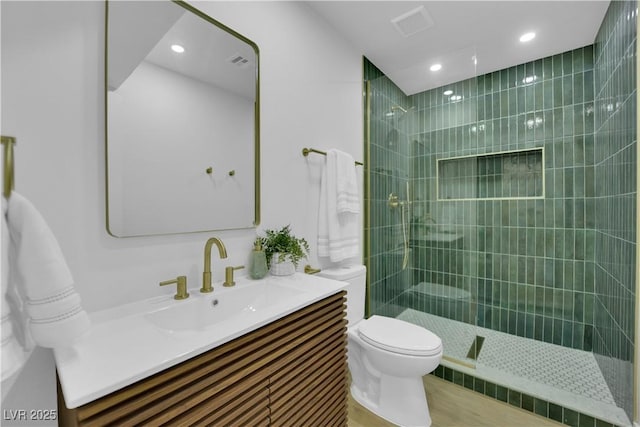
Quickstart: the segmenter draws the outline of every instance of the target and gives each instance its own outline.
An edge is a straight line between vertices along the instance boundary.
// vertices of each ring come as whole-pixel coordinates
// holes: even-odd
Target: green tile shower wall
[[[417,190],[413,212],[433,214],[439,227],[464,235],[462,247],[435,251],[418,243],[415,253],[413,282],[436,282],[463,289],[471,293],[477,305],[469,304],[470,316],[462,309],[448,309],[449,317],[463,322],[467,318],[483,327],[578,349],[591,350],[593,333],[595,220],[593,142],[594,113],[593,98],[593,48],[589,46],[502,70],[448,86],[413,95],[410,100],[417,109],[420,124],[416,129],[410,167],[413,187]],[[436,159],[544,147],[544,175],[546,191],[545,199],[436,201]],[[434,258],[443,256],[463,261],[443,270],[429,267],[438,264]],[[457,102],[442,94],[446,88],[463,97]],[[429,310],[429,301],[423,301],[423,306],[414,308]]]
[[[593,351],[605,378],[618,405],[624,409],[631,419],[633,406],[632,367],[634,347],[634,304],[637,287],[635,278],[636,230],[636,215],[635,206],[637,193],[636,172],[637,168],[636,155],[636,28],[637,2],[613,1],[610,6],[596,39],[594,52],[595,62],[594,72],[595,80],[595,182],[594,195],[596,215],[595,222],[595,283]]]

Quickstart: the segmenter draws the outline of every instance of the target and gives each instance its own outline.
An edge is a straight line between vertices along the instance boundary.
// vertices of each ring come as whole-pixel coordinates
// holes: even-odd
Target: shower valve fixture
[[[392,193],[390,193],[388,199],[388,206],[393,209],[393,208],[397,208],[401,203],[398,196]]]
[[[399,198],[399,196],[393,193],[390,193],[388,197],[388,204],[389,208],[395,209],[396,208],[411,204],[411,202],[407,200],[402,202]]]

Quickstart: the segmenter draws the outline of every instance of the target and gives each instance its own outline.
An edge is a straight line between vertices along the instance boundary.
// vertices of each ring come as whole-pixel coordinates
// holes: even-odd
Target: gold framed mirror
[[[106,1],[105,82],[107,214],[107,231],[114,237],[145,236],[255,227],[260,220],[259,48],[255,43],[183,1]]]

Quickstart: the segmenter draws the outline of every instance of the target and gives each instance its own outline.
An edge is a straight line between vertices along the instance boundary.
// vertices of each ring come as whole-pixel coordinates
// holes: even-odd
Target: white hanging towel
[[[3,233],[3,247],[5,238],[9,237],[8,277],[3,273],[3,279],[8,281],[2,285],[2,309],[7,310],[8,304],[12,304],[10,308],[13,326],[24,324],[22,318],[26,320],[25,336],[21,337],[21,344],[25,351],[30,351],[33,344],[51,348],[68,346],[90,329],[90,320],[88,315],[81,306],[81,300],[73,285],[73,279],[57,241],[41,215],[29,201],[18,193],[12,192],[7,208],[6,221],[9,236]],[[3,310],[2,317],[4,327],[4,318],[7,313]],[[14,338],[2,336],[9,342]]]
[[[11,309],[8,298],[9,280],[9,254],[10,240],[8,228],[6,221],[6,213],[7,207],[5,198],[2,198],[1,239],[1,286],[0,327],[1,380],[3,381],[2,389],[4,397],[4,390],[9,387],[3,382],[17,373],[22,367],[31,354],[30,350],[24,345],[19,342],[17,336],[20,335],[20,329],[21,323],[18,317],[13,315]]]
[[[318,245],[318,256],[323,257],[329,257],[332,263],[359,256],[359,223],[360,201],[354,160],[352,156],[339,150],[332,149],[327,152],[326,162],[322,177],[320,192]]]

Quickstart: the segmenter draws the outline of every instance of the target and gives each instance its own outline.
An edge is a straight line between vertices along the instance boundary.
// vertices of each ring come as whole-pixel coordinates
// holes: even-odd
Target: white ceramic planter
[[[278,261],[280,254],[278,253],[274,253],[271,259],[270,274],[277,276],[286,276],[291,275],[295,273],[295,267],[292,261],[291,261],[287,255],[282,263]]]

